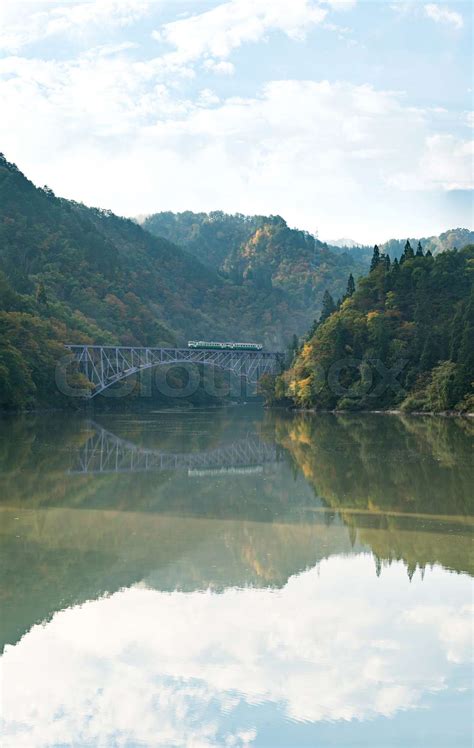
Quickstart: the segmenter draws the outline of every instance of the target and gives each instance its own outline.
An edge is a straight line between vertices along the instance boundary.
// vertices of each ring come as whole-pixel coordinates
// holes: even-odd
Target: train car
[[[251,351],[260,351],[264,348],[261,344],[253,343],[226,342],[204,341],[188,341],[188,347],[196,349],[207,349],[228,350]]]

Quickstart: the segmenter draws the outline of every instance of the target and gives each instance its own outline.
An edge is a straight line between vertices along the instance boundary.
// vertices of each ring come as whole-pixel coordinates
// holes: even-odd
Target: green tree
[[[409,240],[407,240],[404,249],[404,258],[406,259],[410,259],[414,257],[414,252]]]
[[[346,293],[346,298],[350,298],[353,294],[355,291],[355,282],[352,273],[350,273],[348,279]]]
[[[287,354],[287,360],[290,366],[295,358],[299,350],[300,346],[298,336],[294,334],[288,347]]]
[[[322,301],[322,308],[319,321],[320,323],[323,322],[330,317],[330,316],[336,309],[336,305],[332,296],[327,289],[325,290]]]
[[[421,372],[428,371],[432,368],[438,359],[438,355],[435,337],[431,331],[429,331],[425,338],[420,359],[419,369]]]
[[[427,388],[427,409],[437,412],[442,412],[450,409],[454,406],[456,399],[456,364],[450,361],[443,361],[431,372],[431,380]]]
[[[307,342],[310,339],[314,336],[319,325],[319,319],[315,318],[310,328],[306,337]]]
[[[276,391],[275,393],[276,385],[276,377],[269,374],[265,374],[258,380],[257,387],[257,394],[263,397],[265,404],[271,404],[275,402],[276,398]]]
[[[46,292],[45,287],[43,282],[41,282],[38,286],[36,298],[38,304],[44,306],[48,306],[48,301]]]
[[[375,245],[374,248],[370,266],[370,270],[371,272],[376,268],[379,263],[380,259],[380,253],[378,245]]]
[[[463,329],[457,356],[458,368],[456,379],[456,389],[458,399],[461,399],[464,395],[472,393],[472,383],[474,372],[474,288],[471,288],[470,296],[466,305],[463,321]]]

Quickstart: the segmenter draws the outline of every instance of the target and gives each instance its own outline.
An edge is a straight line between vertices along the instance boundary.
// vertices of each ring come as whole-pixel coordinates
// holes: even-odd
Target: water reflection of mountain
[[[474,506],[472,487],[474,474],[472,456],[474,424],[471,420],[427,417],[403,417],[371,414],[345,416],[326,414],[316,416],[309,414],[290,415],[283,412],[267,416],[264,430],[280,443],[317,492],[331,507],[339,509],[357,509],[373,511],[469,516],[473,514]]]
[[[8,430],[9,439],[0,439],[0,492],[1,498],[3,642],[14,642],[35,622],[49,618],[55,611],[141,581],[160,590],[284,585],[288,578],[330,556],[370,550],[374,553],[374,571],[393,559],[403,559],[411,573],[416,566],[439,563],[451,570],[472,572],[470,524],[470,424],[442,419],[407,421],[390,417],[335,418],[265,414],[237,410],[215,414],[159,415],[145,419],[108,419],[105,430],[120,441],[162,454],[218,454],[234,443],[265,444],[278,459],[262,463],[260,472],[218,472],[196,478],[184,464],[160,471],[71,473],[86,445],[97,433],[88,422],[60,417],[12,419],[0,427]]]
[[[326,506],[335,511],[349,529],[353,540],[370,547],[380,568],[393,560],[404,560],[411,575],[417,567],[423,568],[428,564],[439,563],[451,570],[473,573],[472,536],[474,505],[472,488],[474,481],[472,454],[474,424],[468,419],[401,417],[373,414],[346,416],[277,413],[267,416],[265,428],[286,451],[296,468],[302,471],[307,481]]]

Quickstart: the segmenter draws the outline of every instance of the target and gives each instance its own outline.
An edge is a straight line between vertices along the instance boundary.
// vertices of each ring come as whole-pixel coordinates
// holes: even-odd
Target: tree
[[[350,273],[348,279],[346,293],[346,298],[351,297],[355,291],[355,282],[352,273]]]
[[[310,328],[306,337],[306,340],[309,341],[314,335],[319,325],[319,319],[315,318]]]
[[[258,381],[257,386],[257,394],[261,395],[264,399],[265,404],[272,404],[275,400],[275,383],[276,377],[272,375],[268,374],[263,374]]]
[[[322,309],[319,321],[320,323],[326,320],[336,309],[336,305],[333,298],[327,289],[325,291],[323,296],[322,305]]]
[[[294,334],[290,343],[288,347],[287,354],[287,360],[289,361],[289,365],[291,365],[298,352],[300,347],[299,342],[298,335]]]
[[[430,370],[434,365],[438,359],[436,341],[432,332],[431,331],[427,333],[422,349],[419,368],[422,372]],[[423,332],[423,328],[421,328],[419,332]]]
[[[460,344],[457,357],[458,365],[458,369],[456,378],[458,399],[466,393],[472,392],[471,385],[474,369],[474,287],[467,302],[464,314],[462,335],[460,339]]]
[[[405,259],[413,258],[414,256],[414,252],[408,239],[407,241],[404,250],[404,255]]]
[[[54,192],[49,186],[45,185],[44,185],[42,189],[45,194],[48,198],[54,198],[56,197]]]
[[[423,251],[422,246],[420,241],[419,240],[417,247],[416,256],[419,257],[423,257]]]
[[[42,283],[41,281],[38,287],[36,298],[38,304],[44,306],[48,306],[48,301],[46,292],[43,281]]]
[[[426,257],[430,257],[431,258],[433,256],[430,250],[431,249],[428,249],[425,255]]]
[[[380,253],[378,245],[374,246],[373,254],[370,266],[370,272],[372,272],[377,266],[380,260]]]
[[[456,389],[455,385],[457,368],[455,363],[448,361],[444,361],[431,371],[431,380],[427,388],[427,405],[430,410],[437,412],[446,411],[454,406],[456,397]]]

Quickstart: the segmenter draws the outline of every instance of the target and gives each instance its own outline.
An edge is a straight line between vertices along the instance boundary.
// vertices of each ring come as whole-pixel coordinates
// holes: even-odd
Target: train
[[[225,342],[203,341],[188,341],[188,348],[199,349],[235,350],[240,351],[261,351],[263,348],[263,344],[253,343]]]

